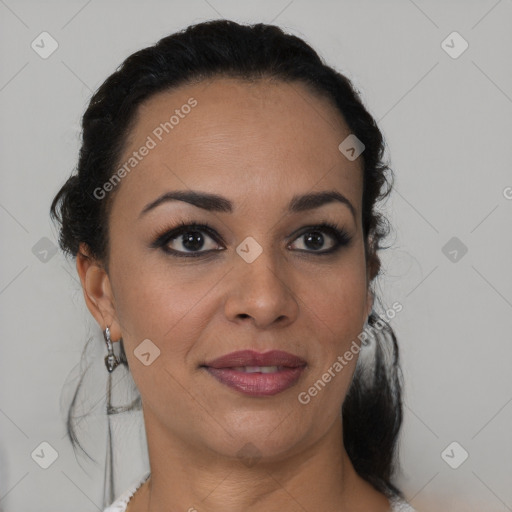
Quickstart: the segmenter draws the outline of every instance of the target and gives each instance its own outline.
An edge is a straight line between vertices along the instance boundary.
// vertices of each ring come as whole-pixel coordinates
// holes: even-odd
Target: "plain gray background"
[[[82,425],[85,448],[98,459],[97,466],[75,455],[65,435],[64,416],[69,392],[62,387],[73,380],[85,341],[93,335],[92,361],[99,377],[90,380],[100,400],[104,394],[104,347],[101,332],[86,310],[73,262],[51,252],[56,243],[56,231],[47,215],[51,199],[75,166],[79,147],[79,123],[91,94],[126,56],[191,23],[222,17],[242,22],[272,22],[305,39],[331,64],[353,80],[385,136],[395,177],[395,190],[384,207],[395,230],[387,241],[392,247],[381,253],[384,273],[378,283],[387,304],[400,301],[404,308],[392,322],[400,343],[406,388],[404,424],[400,449],[402,469],[398,484],[419,511],[502,511],[512,510],[512,419],[511,355],[512,281],[511,274],[512,162],[512,1],[409,1],[317,1],[291,0],[244,2],[230,0],[156,1],[0,1],[0,105],[1,161],[0,220],[2,239],[0,278],[1,338],[0,383],[0,508],[3,512],[101,510],[105,432],[101,407]],[[118,427],[122,469],[117,478],[120,491],[146,471],[145,451],[138,446],[140,424],[133,418]],[[44,60],[30,45],[45,30],[59,43],[56,51]],[[41,468],[30,454],[48,442],[59,455],[48,469]],[[466,451],[470,456],[455,470],[448,464],[445,449],[453,442],[459,443],[447,451],[454,466]],[[451,57],[463,48],[463,39],[470,45],[460,56]]]

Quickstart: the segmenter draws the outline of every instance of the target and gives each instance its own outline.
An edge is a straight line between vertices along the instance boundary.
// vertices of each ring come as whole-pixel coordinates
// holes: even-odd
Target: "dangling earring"
[[[113,347],[110,336],[110,332],[109,327],[106,327],[103,333],[107,345],[108,353],[105,357],[105,364],[109,373],[112,373],[115,368],[120,364],[120,360],[114,355]]]
[[[105,341],[107,345],[108,353],[104,360],[108,371],[107,396],[106,411],[107,415],[108,431],[107,450],[105,462],[104,487],[103,493],[104,495],[104,505],[106,506],[114,501],[115,495],[113,465],[114,460],[112,437],[112,428],[110,420],[110,416],[116,412],[112,405],[112,371],[120,364],[120,360],[115,355],[113,349],[113,345],[111,340],[109,327],[106,327],[103,333]]]

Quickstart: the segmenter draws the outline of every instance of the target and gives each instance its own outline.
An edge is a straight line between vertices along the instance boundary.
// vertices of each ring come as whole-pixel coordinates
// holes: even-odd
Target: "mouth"
[[[245,350],[231,353],[206,363],[202,367],[220,383],[248,396],[259,397],[272,396],[282,392],[296,384],[307,366],[306,360],[289,353],[276,350],[264,353],[259,353],[249,350]]]

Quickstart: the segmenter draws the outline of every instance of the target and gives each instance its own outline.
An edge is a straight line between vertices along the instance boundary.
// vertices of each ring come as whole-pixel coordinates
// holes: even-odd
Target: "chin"
[[[226,457],[235,457],[241,459],[264,459],[270,462],[281,459],[286,454],[290,455],[301,446],[307,444],[306,436],[310,430],[303,424],[298,422],[294,415],[278,414],[268,411],[259,413],[249,412],[243,414],[238,411],[233,422],[226,421],[226,416],[221,423],[222,427],[218,427],[214,432],[210,430],[205,441],[213,451]]]

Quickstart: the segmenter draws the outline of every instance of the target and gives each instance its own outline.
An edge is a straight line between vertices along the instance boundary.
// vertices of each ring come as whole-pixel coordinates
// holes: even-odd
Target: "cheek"
[[[318,286],[310,287],[302,295],[307,298],[305,310],[310,321],[314,323],[311,330],[316,335],[313,341],[315,356],[310,375],[299,391],[298,399],[299,403],[311,408],[310,412],[313,416],[321,415],[328,424],[339,415],[339,411],[351,383],[360,352],[358,336],[361,332],[366,296],[364,267],[362,272],[357,265],[348,265],[338,272],[330,272],[327,276],[319,276]]]
[[[163,351],[171,356],[180,353],[186,353],[204,328],[208,320],[204,312],[205,294],[216,282],[212,275],[208,276],[203,273],[188,269],[172,267],[164,259],[156,263],[147,258],[146,260],[120,255],[112,271],[117,314],[126,344],[133,350],[143,339],[150,339]]]
[[[315,322],[318,334],[318,340],[324,339],[329,343],[333,343],[333,337],[338,349],[351,341],[359,333],[362,324],[367,295],[364,266],[359,262],[348,261],[341,264],[335,269],[331,269],[325,273],[319,272],[315,274],[315,280],[303,285],[301,296],[304,302],[308,316]],[[326,335],[321,337],[320,333]]]

